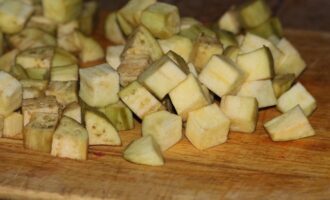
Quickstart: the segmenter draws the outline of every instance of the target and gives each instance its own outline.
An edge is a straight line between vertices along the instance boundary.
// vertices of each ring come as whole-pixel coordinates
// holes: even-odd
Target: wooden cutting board
[[[165,153],[166,163],[164,167],[151,167],[132,164],[124,160],[121,155],[123,150],[131,140],[140,136],[140,125],[137,124],[135,130],[120,133],[123,140],[123,146],[119,147],[104,146],[90,147],[89,159],[85,161],[77,161],[57,158],[23,149],[21,141],[0,139],[0,198],[48,199],[197,199],[291,199],[330,199],[330,44],[330,33],[312,32],[292,30],[286,32],[287,36],[300,51],[308,64],[308,68],[299,80],[304,84],[317,100],[318,108],[310,118],[311,123],[316,131],[316,136],[291,142],[272,142],[261,124],[279,114],[275,109],[265,110],[260,112],[257,130],[254,134],[230,133],[228,143],[203,151],[196,150],[185,138],[178,144]],[[96,35],[101,40],[102,36]],[[104,47],[108,43],[103,42]]]

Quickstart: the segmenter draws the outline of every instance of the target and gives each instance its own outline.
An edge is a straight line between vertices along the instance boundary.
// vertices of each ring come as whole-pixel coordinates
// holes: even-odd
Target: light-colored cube
[[[30,149],[47,153],[50,153],[51,151],[53,135],[58,121],[58,115],[56,114],[42,113],[35,113],[35,115],[33,115],[32,119],[29,124],[24,127],[24,147]]]
[[[189,113],[187,122],[186,127],[186,131],[185,133],[190,142],[198,149],[203,150],[223,143],[227,141],[227,137],[229,132],[230,125],[230,121],[220,109],[216,104],[212,104]]]
[[[275,67],[275,73],[278,74],[284,74],[291,73],[295,74],[295,77],[297,77],[303,72],[306,67],[306,63],[305,62],[297,50],[287,39],[284,38],[280,40],[281,41],[277,44],[277,48],[279,48],[284,54],[280,60],[279,66]]]
[[[258,80],[260,81],[255,81],[245,82],[237,93],[238,96],[243,96],[254,97],[257,99],[258,103],[258,107],[261,108],[268,107],[276,105],[277,101],[277,100],[274,93],[271,80]]]
[[[170,113],[167,111],[159,111],[145,116],[142,122],[142,135],[144,136],[151,135],[159,145],[162,151],[164,151],[171,147],[182,139],[182,119],[180,116]]]
[[[159,110],[163,110],[164,109],[162,105],[149,91],[136,81],[134,81],[119,92],[119,95],[121,99],[137,116],[141,119],[146,115],[155,112]]]
[[[130,0],[118,11],[120,16],[124,16],[122,17],[128,22],[125,22],[131,24],[131,26],[138,26],[141,22],[140,20],[142,12],[148,7],[153,4],[156,3],[156,0]]]
[[[250,29],[258,26],[261,25],[271,17],[272,13],[271,9],[267,1],[261,0],[255,0],[251,1],[246,1],[240,5],[237,9],[238,14],[240,23],[242,27],[246,29]]]
[[[78,42],[80,45],[79,57],[81,62],[84,63],[92,62],[97,61],[103,61],[105,56],[104,50],[103,49],[100,43],[98,42],[93,38],[89,36],[85,36],[83,33],[76,31],[75,33],[77,36]]]
[[[84,120],[85,120],[86,127],[88,134],[89,141],[89,145],[119,145],[121,144],[121,140],[116,129],[113,126],[106,118],[94,112],[90,111],[86,111],[85,114]]]
[[[36,68],[44,68],[49,69],[51,66],[52,59],[54,54],[54,48],[50,47],[36,47],[38,48],[34,48],[28,49],[24,51],[17,55],[16,59],[16,63],[20,65],[25,69]]]
[[[73,20],[78,17],[81,11],[82,7],[82,0],[69,0],[71,1],[65,0],[42,0],[43,10],[45,16],[50,19],[58,23],[64,23]]]
[[[203,24],[201,22],[196,19],[192,17],[181,17],[181,22],[180,29],[182,30],[189,29],[191,26]]]
[[[162,151],[157,143],[153,138],[153,137],[148,135],[135,140],[126,148],[124,152],[123,157],[127,160],[134,163],[139,164],[154,166],[159,166],[164,165],[164,159],[162,155]]]
[[[4,115],[4,116],[8,115],[21,106],[22,100],[23,90],[22,92],[22,87],[19,81],[6,72],[0,71],[0,115]]]
[[[140,27],[136,28],[127,41],[124,50],[121,55],[121,63],[117,70],[120,76],[120,84],[125,87],[130,83],[136,80],[139,75],[153,62],[161,58],[163,55],[162,49],[157,41],[150,32],[149,30],[142,26],[138,26]]]
[[[273,141],[285,141],[294,140],[298,139],[315,135],[315,132],[309,122],[300,106],[298,105],[287,112],[265,123],[264,126],[271,137]]]
[[[18,32],[22,30],[29,17],[31,16],[34,10],[33,6],[22,2],[23,1],[17,0],[4,0],[0,5],[0,25],[1,31],[7,34],[13,34]]]
[[[222,46],[216,38],[204,36],[202,36],[197,38],[197,39],[194,43],[192,51],[190,57],[190,61],[195,65],[198,72],[202,71],[203,69],[206,65],[213,55],[221,55],[223,52],[223,48]]]
[[[115,46],[111,46],[107,47],[106,56],[106,60],[109,65],[114,69],[117,70],[121,62],[120,58],[121,54],[122,53],[124,49],[124,45],[119,45]]]
[[[250,133],[254,132],[256,127],[258,115],[258,103],[255,97],[249,97],[233,96],[229,95],[227,96],[222,97],[221,102],[221,109],[230,120],[231,121],[230,130],[233,131],[243,132]]]
[[[149,66],[138,78],[139,82],[143,85],[148,89],[160,99],[162,99],[174,88],[187,77],[183,70],[176,64],[167,56],[163,56],[163,57]]]
[[[79,29],[79,25],[77,20],[75,20],[63,24],[59,24],[57,28],[57,46],[60,48],[72,53],[76,52],[76,53],[80,51],[82,47],[82,46],[79,36],[78,38],[79,31],[75,31]]]
[[[280,60],[282,59],[283,53],[282,51],[271,42],[268,40],[254,34],[248,32],[245,36],[242,41],[242,43],[240,46],[241,53],[247,53],[255,50],[264,46],[268,47],[270,50],[272,54],[274,61],[274,67],[276,72],[276,68],[280,65]]]
[[[314,110],[315,110],[317,106],[315,98],[312,96],[300,82],[298,82],[293,86],[286,92],[280,96],[278,100],[277,107],[281,112],[286,112],[298,105],[300,106],[306,116],[307,116],[311,115]]]
[[[175,88],[169,93],[170,98],[177,112],[182,118],[185,121],[189,112],[200,108],[209,104],[208,98],[204,95],[200,82],[191,74],[189,74],[186,79],[182,82]]]
[[[23,139],[23,115],[19,113],[15,112],[11,114],[4,119],[3,136],[3,137],[7,138],[18,139]]]
[[[76,121],[72,119],[67,117],[63,117],[60,121],[58,126],[53,136],[52,144],[51,155],[58,157],[75,159],[80,160],[86,160],[88,151],[88,133],[86,129]]]
[[[60,107],[56,100],[56,98],[52,96],[48,96],[50,97],[43,97],[32,99],[24,99],[22,105],[22,110],[24,121],[24,126],[28,124],[30,121],[32,116],[36,113],[41,113],[60,114]]]
[[[145,54],[146,55],[138,55],[126,56],[122,61],[117,69],[118,72],[120,77],[120,85],[124,87],[133,82],[137,80],[138,76],[148,67],[149,67],[152,62],[151,58],[149,55]]]
[[[273,64],[274,66],[273,58],[269,48],[264,46],[254,51],[242,54],[239,54],[236,61],[239,68],[247,74],[247,78],[246,81],[252,81],[257,80],[268,79],[272,78],[274,73],[274,69]]]
[[[167,53],[168,51],[172,51],[176,53],[182,57],[185,61],[186,62],[188,62],[190,57],[191,52],[193,47],[193,45],[190,39],[187,38],[179,35],[175,35],[167,39],[159,40],[158,41],[164,53]]]
[[[148,29],[143,26],[139,26],[139,27],[135,29],[131,36],[129,37],[125,46],[125,48],[122,54],[122,61],[126,59],[124,58],[128,56],[139,55],[146,55],[150,56],[151,60],[155,61],[162,57],[163,53],[163,52],[158,42],[150,32]]]
[[[223,56],[214,55],[210,60],[202,71],[199,75],[199,80],[207,87],[213,92],[220,97],[233,93],[241,86],[245,79],[244,71],[243,73],[234,62],[227,58]]]
[[[161,2],[156,2],[148,7],[142,12],[141,17],[141,24],[148,28],[153,35],[158,38],[162,38],[163,39],[168,38],[176,34],[180,31],[180,19],[179,12],[178,8],[174,5],[169,4]]]
[[[119,83],[119,77],[118,73],[114,70],[107,64],[102,64],[94,67],[86,68],[79,70],[80,78],[80,87],[79,96],[89,105],[95,107],[101,107],[118,101]]]
[[[235,34],[238,34],[241,28],[237,11],[234,9],[230,9],[227,11],[219,18],[218,23],[218,27],[223,30],[229,31]]]
[[[55,96],[58,103],[62,105],[63,106],[65,106],[73,102],[78,102],[77,87],[77,81],[51,81],[48,86],[47,90],[45,91],[45,95],[48,96]]]

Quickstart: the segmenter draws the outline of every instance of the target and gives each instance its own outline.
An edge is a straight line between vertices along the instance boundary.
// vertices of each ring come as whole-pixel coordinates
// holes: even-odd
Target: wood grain
[[[0,198],[21,199],[277,199],[328,199],[330,195],[330,97],[329,93],[330,75],[330,34],[326,33],[297,30],[288,30],[286,35],[300,51],[308,64],[308,68],[299,80],[304,84],[317,100],[318,108],[310,118],[311,123],[317,133],[315,137],[289,142],[272,142],[262,127],[263,123],[279,114],[275,109],[265,110],[260,112],[257,130],[254,134],[231,133],[227,143],[204,151],[197,150],[185,138],[178,144],[165,153],[166,163],[164,167],[151,167],[132,164],[122,159],[122,150],[135,138],[140,137],[140,125],[136,123],[136,129],[120,133],[124,145],[120,147],[102,146],[89,148],[89,161],[78,161],[56,158],[24,149],[21,141],[0,138]],[[105,48],[109,43],[103,39],[101,22],[94,35]]]

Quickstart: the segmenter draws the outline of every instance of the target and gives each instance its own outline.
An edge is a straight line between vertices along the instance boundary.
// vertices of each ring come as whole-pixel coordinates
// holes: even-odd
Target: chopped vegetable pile
[[[47,153],[59,157],[83,160],[87,159],[89,145],[121,145],[120,131],[134,129],[134,117],[142,121],[142,136],[127,146],[123,153],[124,159],[134,163],[155,166],[164,165],[163,152],[180,142],[183,132],[194,147],[203,150],[225,143],[230,131],[252,133],[256,130],[259,110],[275,106],[283,114],[263,124],[273,141],[288,141],[315,135],[308,118],[316,108],[316,100],[297,79],[306,68],[306,64],[295,47],[284,37],[280,20],[273,13],[265,0],[251,0],[242,5],[234,6],[222,15],[217,22],[208,27],[196,19],[188,17],[181,17],[178,9],[175,5],[149,0],[131,0],[119,10],[111,13],[106,18],[104,29],[106,38],[113,44],[106,49],[106,54],[98,42],[90,36],[94,26],[94,17],[97,12],[97,1],[69,0],[0,0],[0,137],[16,139],[23,139],[24,148]],[[80,67],[81,63],[99,61],[104,59],[107,61],[87,68]]]

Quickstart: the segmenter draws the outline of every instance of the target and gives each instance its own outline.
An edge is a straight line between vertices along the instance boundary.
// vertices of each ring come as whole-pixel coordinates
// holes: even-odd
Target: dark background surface
[[[285,28],[289,28],[309,30],[320,31],[330,31],[330,0],[267,0],[272,6],[274,12],[280,17]],[[214,21],[220,17],[223,12],[227,10],[230,6],[235,4],[237,5],[245,1],[243,0],[162,0],[162,2],[166,2],[177,5],[179,7],[181,16],[192,16],[202,21],[207,22]],[[100,0],[100,9],[107,11],[112,11],[118,9],[126,3],[126,0]]]

